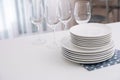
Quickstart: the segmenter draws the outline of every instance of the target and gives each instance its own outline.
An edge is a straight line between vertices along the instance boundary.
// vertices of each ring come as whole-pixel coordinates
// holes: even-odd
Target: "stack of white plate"
[[[78,45],[78,46],[89,47],[97,47],[107,45],[111,40],[111,32],[110,28],[109,28],[103,24],[96,24],[90,23],[92,24],[87,25],[89,24],[83,24],[80,26],[78,25],[70,29],[71,39],[72,43]]]
[[[105,25],[103,24],[94,23],[90,23],[88,24],[83,24],[75,26],[70,29],[70,35],[71,33],[70,37],[69,35],[63,38],[62,41],[62,52],[64,57],[68,60],[76,63],[89,64],[101,62],[109,59],[114,55],[114,45],[112,40],[111,39],[111,29]]]

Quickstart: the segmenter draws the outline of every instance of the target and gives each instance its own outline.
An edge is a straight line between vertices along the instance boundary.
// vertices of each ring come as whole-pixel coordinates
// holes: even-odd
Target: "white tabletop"
[[[64,59],[63,58],[59,47],[55,48],[52,47],[53,41],[52,42],[53,37],[52,33],[49,33],[41,35],[23,36],[18,38],[5,40],[1,40],[0,43],[0,80],[120,80],[120,75],[119,77],[120,71],[120,64],[115,65],[108,67],[103,68],[92,71],[88,71],[78,64],[73,63],[68,61]],[[116,46],[116,48],[119,48],[120,46],[120,23],[110,23],[112,24],[108,24],[111,28],[112,26],[113,34],[113,38],[115,42]],[[61,38],[70,33],[67,31],[56,32],[56,36],[58,43],[61,39]],[[35,42],[37,38],[39,38],[40,37],[46,39],[46,43],[44,45],[36,44]]]

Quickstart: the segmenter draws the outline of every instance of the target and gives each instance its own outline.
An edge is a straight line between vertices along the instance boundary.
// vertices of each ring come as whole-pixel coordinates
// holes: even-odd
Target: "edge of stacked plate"
[[[68,35],[62,39],[61,43],[62,47],[62,53],[64,57],[64,58],[68,60],[76,63],[89,64],[97,63],[102,62],[111,58],[114,54],[114,42],[113,42],[111,37],[112,37],[111,35],[112,33],[110,28],[104,24],[92,23],[89,23],[85,24],[77,25],[73,27],[68,31],[70,31],[70,35]]]
[[[103,46],[109,44],[109,43],[111,40],[111,29],[104,24],[92,23],[88,23],[90,24],[85,24],[77,25],[71,28],[70,30],[71,38],[71,42],[76,45],[86,47],[98,47]]]

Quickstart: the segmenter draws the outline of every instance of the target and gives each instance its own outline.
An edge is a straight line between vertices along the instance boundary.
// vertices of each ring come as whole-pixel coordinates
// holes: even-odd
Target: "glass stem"
[[[65,22],[64,25],[65,26],[64,30],[67,30],[68,28],[67,29],[68,25],[67,27],[67,22]]]
[[[60,49],[60,47],[57,42],[55,29],[57,28],[55,26],[53,29],[53,40],[56,47],[56,49]]]
[[[40,28],[41,24],[39,24],[37,25],[38,33],[40,33]]]
[[[56,37],[55,32],[55,28],[53,28],[53,37],[55,44],[56,42],[56,38],[55,35]]]
[[[55,27],[53,29],[53,45],[55,45],[55,49],[60,49],[60,47],[58,43],[56,42],[58,42],[56,36],[56,31],[55,33],[56,27],[56,25],[54,25]]]

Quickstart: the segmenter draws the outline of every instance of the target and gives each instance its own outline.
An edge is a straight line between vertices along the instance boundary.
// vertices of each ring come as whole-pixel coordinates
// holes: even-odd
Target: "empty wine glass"
[[[74,15],[75,19],[78,24],[82,23],[86,23],[90,20],[91,16],[91,11],[90,2],[88,1],[76,1],[74,11]]]
[[[54,0],[47,0],[45,4],[45,17],[48,27],[50,27],[53,31],[54,32],[55,32],[56,24],[58,24],[59,21],[58,16],[58,9],[57,0],[56,1]],[[55,3],[55,4],[54,5],[54,3]]]
[[[65,25],[65,29],[69,28],[68,27],[67,25],[70,20],[71,20],[72,16],[72,10],[70,0],[59,0],[59,4],[58,2],[59,8],[59,20]]]
[[[59,22],[58,15],[58,4],[57,0],[46,0],[45,5],[45,16],[46,22],[49,28],[50,27],[53,31],[53,43],[57,44],[56,43],[55,31],[56,27],[56,26]]]
[[[32,14],[30,18],[31,23],[37,27],[39,33],[40,28],[41,26],[42,28],[41,23],[44,17],[43,14],[44,13],[43,8],[42,1],[40,0],[31,0],[30,4],[31,6],[31,12]],[[45,43],[45,40],[44,40],[39,37],[36,42],[38,43],[36,44],[41,44]]]

